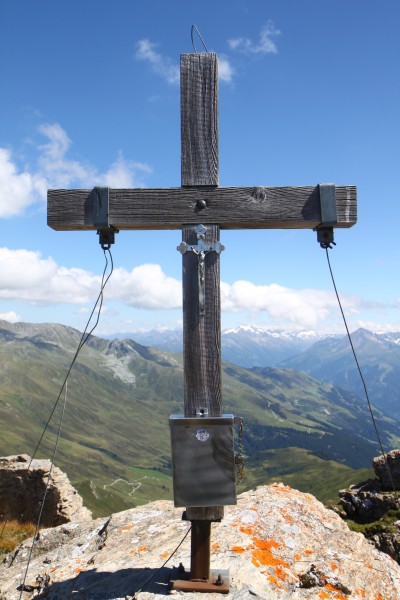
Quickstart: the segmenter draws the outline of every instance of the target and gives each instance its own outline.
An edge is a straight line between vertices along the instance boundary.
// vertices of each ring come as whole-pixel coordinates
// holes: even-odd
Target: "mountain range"
[[[228,361],[244,367],[255,367],[276,366],[282,361],[310,348],[315,342],[327,338],[326,334],[322,334],[315,331],[301,331],[269,330],[265,328],[247,325],[243,325],[239,327],[221,330],[221,346],[223,358]],[[159,329],[138,330],[114,334],[108,338],[133,339],[141,344],[174,352],[182,352],[183,346],[183,333],[181,328],[171,329],[157,328]]]
[[[49,457],[53,452],[64,401],[65,409],[56,464],[66,471],[88,506],[98,515],[120,510],[157,498],[171,498],[171,467],[168,419],[170,414],[183,412],[183,384],[182,355],[142,345],[131,339],[105,339],[91,335],[81,351],[42,442],[37,457]],[[326,501],[334,498],[338,489],[367,475],[372,457],[378,454],[374,431],[365,404],[353,393],[316,380],[306,373],[289,368],[256,367],[251,369],[223,361],[223,411],[244,417],[244,450],[246,461],[246,478],[239,489],[243,490],[279,479]],[[32,454],[52,411],[61,386],[81,338],[81,333],[72,328],[54,324],[29,324],[0,321],[0,453],[6,455],[24,453]],[[383,443],[389,448],[399,445],[398,422],[377,411]]]
[[[273,331],[253,326],[241,326],[236,328],[223,330],[221,347],[223,358],[238,365],[246,367],[271,367],[292,368],[306,373],[319,380],[350,391],[365,399],[365,389],[358,370],[347,335],[331,334],[324,334],[314,331]],[[351,334],[353,344],[371,402],[385,412],[400,420],[400,404],[398,396],[400,385],[400,332],[375,333],[361,328]],[[161,330],[139,331],[123,335],[130,337],[143,344],[178,352],[182,350],[182,330]]]

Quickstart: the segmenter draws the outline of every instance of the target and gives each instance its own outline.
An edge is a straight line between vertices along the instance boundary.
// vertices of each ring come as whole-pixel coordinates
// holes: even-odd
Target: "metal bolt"
[[[196,207],[200,210],[201,210],[207,207],[207,204],[205,200],[201,199],[198,199],[196,203]]]
[[[218,573],[218,576],[215,582],[215,585],[220,586],[224,584],[223,580],[220,573],[219,575]]]

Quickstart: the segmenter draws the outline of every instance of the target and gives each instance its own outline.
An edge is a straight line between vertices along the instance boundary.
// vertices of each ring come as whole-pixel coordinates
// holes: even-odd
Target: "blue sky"
[[[46,224],[46,188],[90,188],[98,184],[113,187],[180,187],[179,54],[193,51],[190,35],[191,26],[196,23],[209,49],[219,56],[220,186],[289,185],[314,185],[321,182],[358,186],[358,218],[355,228],[335,231],[336,246],[329,255],[351,329],[363,326],[376,330],[400,330],[399,239],[394,225],[399,218],[399,76],[400,38],[398,34],[400,7],[397,0],[239,0],[204,2],[101,0],[18,0],[0,3],[1,126],[0,131],[0,318],[33,322],[58,322],[82,328],[98,292],[104,260],[95,232],[54,232]],[[221,240],[226,248],[221,258],[221,270],[224,328],[248,323],[267,327],[342,331],[340,315],[333,293],[325,255],[312,231],[268,230],[260,231],[221,231]],[[115,266],[98,332],[109,333],[157,326],[174,327],[181,322],[181,256],[177,251],[181,232],[146,232],[122,231],[112,249]]]

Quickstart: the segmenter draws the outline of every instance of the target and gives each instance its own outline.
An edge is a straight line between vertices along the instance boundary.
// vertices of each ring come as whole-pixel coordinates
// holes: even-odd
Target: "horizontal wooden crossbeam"
[[[232,188],[200,186],[163,189],[109,189],[109,224],[120,230],[138,230],[157,229],[162,230],[181,229],[184,224],[219,224],[221,229],[295,229],[314,228],[321,223],[320,191],[318,185],[295,187],[252,187]],[[48,190],[48,225],[55,230],[91,230],[98,228],[93,222],[93,190]],[[349,228],[357,222],[356,186],[336,186],[337,228]]]

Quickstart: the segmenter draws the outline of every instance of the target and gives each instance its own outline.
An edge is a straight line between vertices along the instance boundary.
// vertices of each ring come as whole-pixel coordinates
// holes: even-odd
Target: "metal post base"
[[[182,569],[177,569],[172,573],[171,580],[171,589],[186,592],[220,593],[225,594],[229,593],[230,587],[229,570],[210,570],[210,578],[207,580],[200,580],[190,579],[190,573],[187,574],[187,578],[182,578],[186,576]],[[179,579],[174,579],[174,576],[179,576]]]

